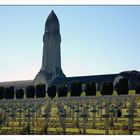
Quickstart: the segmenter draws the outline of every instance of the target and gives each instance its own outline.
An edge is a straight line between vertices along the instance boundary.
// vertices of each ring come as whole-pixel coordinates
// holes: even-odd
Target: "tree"
[[[113,93],[114,88],[113,87],[113,83],[111,82],[103,82],[100,87],[100,91],[102,95],[112,95]]]
[[[5,99],[9,99],[10,93],[10,91],[8,87],[5,87],[4,93]]]
[[[128,81],[126,78],[123,77],[121,78],[116,82],[114,86],[119,96],[120,95],[127,95],[129,90],[129,86]]]
[[[0,99],[4,99],[4,87],[2,85],[0,88]]]
[[[23,99],[24,95],[24,90],[23,89],[19,89],[17,90],[16,91],[16,99]]]
[[[60,85],[58,88],[58,97],[66,97],[68,92],[68,89],[66,85]]]
[[[140,83],[138,83],[135,88],[136,94],[140,94]]]
[[[4,95],[5,99],[14,99],[14,86],[9,86],[11,87],[6,87],[4,91]]]
[[[96,95],[96,86],[95,82],[90,82],[92,83],[87,83],[85,89],[86,96],[91,96]]]
[[[56,86],[52,85],[50,85],[49,87],[48,85],[47,91],[49,98],[53,98],[52,99],[56,96]]]
[[[71,96],[81,96],[82,90],[82,86],[80,82],[73,82],[70,87],[70,92]]]
[[[26,89],[26,98],[34,98],[35,96],[35,86],[33,85],[29,85],[31,86],[27,86]]]
[[[41,98],[46,96],[46,85],[44,84],[39,84],[37,85],[36,86],[36,98]]]
[[[15,87],[14,86],[10,86],[9,89],[9,93],[10,91],[9,95],[9,99],[14,99],[14,89]]]

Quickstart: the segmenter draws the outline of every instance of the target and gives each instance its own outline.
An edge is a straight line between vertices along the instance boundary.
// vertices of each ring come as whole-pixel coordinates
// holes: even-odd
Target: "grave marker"
[[[83,119],[83,134],[86,134],[86,129],[87,125],[86,127],[87,117],[87,112],[85,107],[84,106],[81,116]]]
[[[90,111],[92,112],[93,118],[93,127],[95,130],[96,126],[96,111],[97,113],[95,102],[94,102],[92,106]]]

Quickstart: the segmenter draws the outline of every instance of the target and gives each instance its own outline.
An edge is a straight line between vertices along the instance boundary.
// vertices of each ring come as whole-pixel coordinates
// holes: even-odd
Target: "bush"
[[[137,84],[135,88],[136,94],[140,94],[140,83],[138,84]]]
[[[5,97],[5,99],[9,99],[10,93],[10,91],[8,87],[5,87],[4,93]]]
[[[4,99],[4,87],[1,86],[0,89],[0,99]]]
[[[120,95],[127,95],[129,90],[129,86],[128,81],[127,79],[123,77],[124,78],[120,78],[119,81],[115,84],[115,88],[119,96]]]
[[[4,91],[5,100],[6,99],[14,99],[14,86],[9,86],[11,87],[6,87]]]
[[[70,88],[70,92],[71,96],[81,96],[82,90],[82,86],[80,82],[75,82],[71,84]]]
[[[39,84],[37,85],[36,86],[36,98],[41,98],[46,96],[46,85],[44,84]]]
[[[49,87],[48,85],[47,91],[49,98],[53,98],[52,99],[56,96],[56,86],[52,85],[50,85]]]
[[[9,88],[10,96],[9,94],[9,99],[14,99],[14,86],[10,86]]]
[[[96,85],[93,81],[92,83],[87,83],[85,89],[86,96],[91,96],[96,95]]]
[[[26,98],[34,98],[35,96],[35,86],[33,85],[29,86],[27,86],[26,89]]]
[[[58,87],[58,97],[66,97],[68,92],[68,88],[64,85],[62,85]]]
[[[113,93],[114,88],[113,87],[113,83],[111,82],[103,82],[100,87],[100,91],[102,95],[112,95]]]
[[[23,99],[24,95],[24,90],[23,89],[19,89],[17,90],[16,91],[16,99]]]

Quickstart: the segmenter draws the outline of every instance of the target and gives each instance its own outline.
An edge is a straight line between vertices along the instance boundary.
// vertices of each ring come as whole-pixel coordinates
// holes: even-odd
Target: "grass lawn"
[[[51,100],[51,108],[50,117],[48,121],[48,134],[63,134],[63,132],[59,118],[57,107],[57,100]],[[126,108],[123,108],[122,111],[122,117],[117,119],[119,120],[116,122],[114,122],[114,126],[113,130],[109,125],[109,134],[112,135],[117,135],[115,134],[124,135],[129,134],[129,130],[125,130],[121,129],[125,126],[128,127],[128,118],[123,117],[128,114],[128,109],[130,102],[130,100],[129,99],[126,103]],[[99,116],[97,112],[96,115],[96,129],[94,128],[95,129],[92,128],[93,120],[92,114],[89,110],[88,115],[88,120],[86,123],[86,128],[87,126],[86,133],[88,135],[104,135],[105,133],[105,118],[102,118],[102,123],[100,119],[100,114]],[[25,120],[25,117],[23,113],[22,114],[21,123],[21,127],[17,126],[19,125],[19,117],[18,119],[19,113],[16,113],[17,118],[16,116],[15,120],[9,120],[9,126],[3,125],[1,125],[0,130],[0,134],[18,134],[19,130],[21,130],[25,128],[27,124],[27,120]],[[83,134],[83,118],[80,117],[79,120],[79,128],[76,127],[76,114],[75,112],[74,121],[71,116],[67,116],[66,121],[66,134],[69,135],[74,135]],[[31,116],[30,121],[31,133],[34,134],[43,134],[44,129],[45,125],[45,118],[44,118],[40,115],[36,118],[33,119]],[[133,134],[135,135],[139,135],[140,133],[140,98],[137,98],[136,103],[137,101],[137,105],[135,109],[136,110],[135,114],[136,116],[134,119],[133,127],[134,131]],[[46,97],[44,102],[42,103],[41,107],[41,111],[42,113],[45,112],[46,104],[47,106],[48,97]],[[67,106],[66,102],[62,102],[62,106],[65,108],[67,113],[68,113]],[[129,90],[129,95],[134,95],[136,91],[132,90],[130,92]],[[100,92],[98,91],[97,90],[96,96],[101,96]],[[118,94],[114,91],[112,96],[116,96]],[[85,93],[84,92],[80,95],[83,97],[85,97]],[[105,109],[102,109],[102,114],[105,114]],[[70,95],[70,93],[68,93],[68,98]],[[90,102],[89,106],[91,107],[91,103]],[[109,122],[111,121],[109,117]],[[55,98],[58,99],[58,97]],[[34,120],[34,124],[33,122]]]

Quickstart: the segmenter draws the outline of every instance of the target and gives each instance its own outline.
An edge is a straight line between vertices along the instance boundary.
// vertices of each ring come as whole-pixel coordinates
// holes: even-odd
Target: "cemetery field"
[[[100,95],[94,96],[90,96],[84,97],[86,96],[76,97],[65,97],[50,99],[48,97],[44,98],[28,99],[18,99],[4,100],[0,100],[0,135],[7,134],[18,135],[20,134],[33,135],[37,134],[42,135],[46,134],[49,135],[61,135],[59,134],[68,135],[130,135],[140,135],[140,95],[130,94],[128,95],[123,95],[101,96]]]

